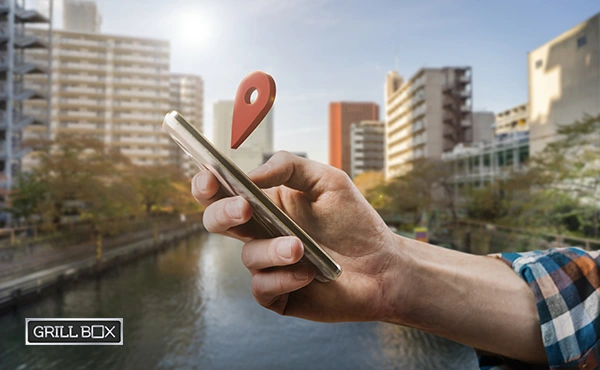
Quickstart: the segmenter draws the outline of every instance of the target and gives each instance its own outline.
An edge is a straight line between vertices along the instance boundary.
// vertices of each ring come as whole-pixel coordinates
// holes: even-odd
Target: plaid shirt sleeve
[[[600,358],[600,289],[599,251],[587,252],[579,248],[571,247],[521,253],[505,253],[498,256],[528,283],[534,294],[539,315],[543,341],[548,358],[550,369],[597,369]],[[524,363],[522,367],[512,366],[508,368],[529,368]]]

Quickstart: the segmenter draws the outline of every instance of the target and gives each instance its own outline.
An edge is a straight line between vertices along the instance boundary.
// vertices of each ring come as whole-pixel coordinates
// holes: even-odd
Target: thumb
[[[262,188],[270,188],[276,186],[283,185],[303,192],[313,199],[315,199],[325,190],[321,188],[321,180],[328,175],[328,172],[335,169],[328,166],[284,151],[280,151],[275,154],[263,165],[248,173],[251,180],[258,186]]]

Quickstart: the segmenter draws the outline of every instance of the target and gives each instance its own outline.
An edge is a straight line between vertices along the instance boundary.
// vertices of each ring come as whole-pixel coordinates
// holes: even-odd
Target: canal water
[[[216,235],[201,234],[180,242],[176,247],[115,269],[98,280],[83,281],[71,286],[63,292],[50,295],[10,313],[0,316],[0,369],[257,369],[477,369],[476,359],[472,349],[416,330],[380,323],[352,323],[330,324],[315,323],[288,317],[282,317],[261,307],[254,301],[250,289],[250,276],[240,261],[241,243]],[[24,318],[74,318],[115,317],[124,319],[124,346],[24,346]]]

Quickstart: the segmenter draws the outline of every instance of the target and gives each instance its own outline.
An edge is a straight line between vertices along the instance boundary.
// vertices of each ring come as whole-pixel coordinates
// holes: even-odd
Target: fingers
[[[215,201],[206,208],[203,215],[203,223],[207,231],[214,233],[222,233],[234,227],[244,224],[249,221],[252,216],[252,209],[250,205],[246,200],[239,196],[229,197],[221,199]]]
[[[224,197],[224,194],[216,177],[208,170],[202,170],[196,174],[192,180],[192,194],[197,201],[204,206],[207,206],[219,199]]]
[[[325,189],[323,189],[323,179],[330,183],[330,180],[339,180],[348,177],[343,172],[329,166],[297,156],[285,151],[280,151],[273,156],[268,162],[247,174],[260,188],[268,188],[280,185],[284,185],[303,192],[312,199],[316,199]]]
[[[304,248],[300,240],[295,237],[281,237],[272,239],[256,239],[245,244],[242,250],[242,263],[252,272],[259,270],[277,266],[285,266],[294,264],[302,258],[304,252]]]
[[[252,280],[252,292],[257,302],[263,306],[269,308],[283,295],[300,289],[311,283],[315,276],[315,270],[308,265],[302,264],[295,265],[271,270],[262,270],[253,275]]]

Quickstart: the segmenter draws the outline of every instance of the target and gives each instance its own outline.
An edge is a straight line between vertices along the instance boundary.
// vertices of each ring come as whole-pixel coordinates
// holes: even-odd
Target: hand
[[[201,171],[193,180],[192,191],[196,199],[207,207],[204,214],[204,224],[207,230],[237,238],[245,242],[241,258],[252,275],[252,292],[260,304],[278,313],[318,321],[385,321],[414,327],[483,350],[528,362],[543,363],[547,361],[542,341],[535,300],[527,284],[502,262],[496,259],[462,253],[400,237],[392,232],[359,192],[343,171],[280,151],[264,165],[249,174],[250,178],[268,194],[273,201],[293,219],[342,266],[343,274],[335,282],[323,283],[314,280],[315,272],[310,266],[297,263],[303,255],[303,246],[296,237],[267,238],[252,218],[252,207],[241,197],[225,198],[217,180],[209,171]]]
[[[399,285],[384,277],[398,274],[396,268],[388,275],[388,269],[395,258],[395,236],[380,217],[364,198],[343,171],[284,152],[278,152],[267,163],[248,174],[259,187],[264,188],[269,197],[301,227],[342,266],[343,272],[339,279],[333,282],[323,283],[314,280],[315,272],[312,266],[297,263],[303,255],[303,246],[299,239],[292,237],[281,237],[269,239],[252,219],[252,207],[240,196],[225,198],[217,179],[208,171],[201,171],[193,180],[192,193],[199,202],[207,206],[203,221],[208,231],[234,237],[245,242],[242,252],[242,261],[252,275],[252,291],[258,303],[278,313],[319,321],[359,321],[388,320],[397,308],[397,302],[388,302],[390,287]]]

